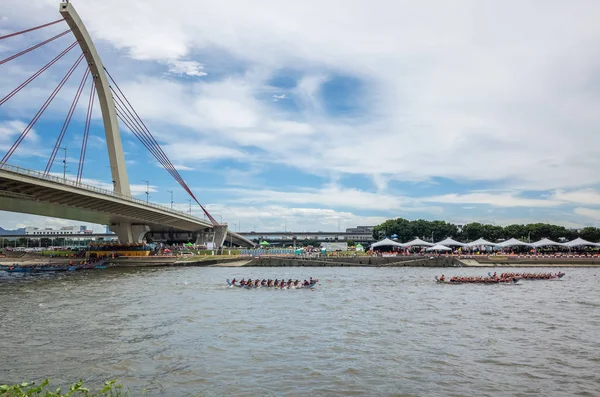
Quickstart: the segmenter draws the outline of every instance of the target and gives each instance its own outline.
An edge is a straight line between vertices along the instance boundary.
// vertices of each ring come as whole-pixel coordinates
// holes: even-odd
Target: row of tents
[[[485,246],[504,248],[515,247],[521,246],[534,248],[554,246],[572,248],[585,246],[600,247],[600,243],[593,243],[580,238],[564,243],[556,242],[546,238],[533,243],[527,243],[513,238],[499,243],[490,242],[482,238],[472,242],[466,243],[462,243],[448,238],[436,243],[427,242],[418,238],[406,243],[400,243],[390,239],[386,238],[373,244],[369,247],[372,249],[378,247],[389,246],[401,248],[420,247],[428,247],[425,251],[448,251],[453,249],[449,247],[454,247],[471,248]]]

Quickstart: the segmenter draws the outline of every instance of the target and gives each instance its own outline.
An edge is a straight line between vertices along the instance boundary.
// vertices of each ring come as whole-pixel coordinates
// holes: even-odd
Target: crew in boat
[[[242,286],[246,284],[246,282],[244,278],[240,281],[240,285],[242,285]]]
[[[442,274],[439,279],[439,280],[443,282],[444,280],[445,282],[445,276]]]
[[[235,278],[230,282],[233,284],[237,283],[236,282],[236,279]]]
[[[278,287],[279,285],[279,280],[277,279],[275,279],[274,283],[274,287]]]

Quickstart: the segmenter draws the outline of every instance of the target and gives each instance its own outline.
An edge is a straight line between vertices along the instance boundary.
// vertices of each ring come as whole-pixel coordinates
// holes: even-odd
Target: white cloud
[[[376,216],[361,216],[351,212],[338,211],[330,209],[316,208],[290,207],[276,205],[258,206],[212,205],[207,205],[207,210],[220,222],[219,215],[223,214],[223,221],[228,223],[231,229],[245,231],[257,230],[262,231],[282,231],[286,229],[290,231],[338,231],[338,224],[342,231],[349,227],[354,227],[358,225],[375,225],[385,221],[386,217]],[[199,207],[196,211],[197,215],[201,216]]]
[[[441,207],[422,205],[420,200],[404,196],[378,193],[373,193],[357,189],[345,188],[332,184],[317,188],[291,189],[287,191],[268,189],[244,188],[233,188],[219,189],[220,192],[237,197],[227,200],[233,203],[245,203],[250,205],[265,204],[310,205],[315,205],[330,208],[350,208],[382,212],[414,212],[441,213]]]
[[[557,200],[541,199],[535,199],[520,197],[517,192],[472,192],[464,194],[449,194],[423,198],[423,201],[450,204],[483,204],[501,207],[554,207],[565,203]]]
[[[565,202],[581,204],[590,205],[600,206],[600,192],[594,189],[582,189],[580,190],[574,190],[570,191],[558,190],[553,193],[552,198],[558,200]]]
[[[195,162],[225,158],[243,158],[244,154],[238,150],[210,144],[178,142],[173,142],[164,146],[164,150],[167,154],[169,158],[178,161],[190,161]],[[185,170],[183,168],[179,168],[184,165],[180,164],[177,169]]]
[[[273,96],[272,94],[273,101],[277,102],[278,101],[284,99],[286,99],[286,94],[282,94],[280,95],[274,94]]]
[[[82,177],[81,184],[96,187],[104,190],[113,191],[113,186],[112,182],[108,182],[96,179]],[[149,185],[149,187],[145,184],[130,184],[131,194],[134,196],[138,195],[145,194],[147,190],[147,188],[150,193],[154,193],[158,192],[158,187],[153,185]],[[71,174],[67,174],[65,179],[72,181],[76,181],[76,176]],[[64,177],[62,173],[51,172],[50,175],[61,178]]]
[[[84,222],[79,222],[57,218],[47,217],[2,211],[0,211],[1,227],[8,230],[29,227],[29,226],[41,228],[47,228],[59,229],[64,226],[76,226],[85,225],[96,233],[105,233],[105,226],[96,224],[92,224]]]
[[[427,199],[428,203],[484,204],[500,208],[550,208],[571,203],[596,206],[596,192],[586,188],[600,183],[599,127],[600,86],[594,77],[600,58],[593,44],[600,40],[600,4],[591,2],[574,5],[559,1],[547,1],[543,9],[533,4],[511,1],[496,5],[474,1],[463,2],[458,13],[455,4],[441,1],[430,3],[381,1],[375,5],[350,1],[342,10],[336,1],[319,1],[317,14],[314,2],[297,3],[291,15],[287,3],[265,0],[260,6],[233,0],[228,6],[188,1],[176,7],[158,0],[79,2],[77,8],[102,51],[109,69],[123,67],[120,84],[140,114],[179,164],[198,169],[197,163],[230,158],[260,164],[268,172],[269,166],[282,164],[327,178],[348,174],[368,176],[381,194],[395,181],[429,181],[437,177],[459,181],[493,181],[504,193],[477,192],[443,195]],[[341,188],[337,191],[301,191],[299,198],[268,190],[292,205],[323,200],[327,207],[338,207],[326,193],[352,203],[352,208],[375,209],[374,200],[400,208],[417,208],[421,205],[405,198]],[[53,0],[39,0],[5,10],[8,27],[28,27],[47,20],[57,5]],[[54,75],[10,105],[11,119],[18,119],[45,98],[58,79]],[[359,83],[361,89],[349,94],[330,91],[325,99],[326,83],[341,75]],[[0,77],[0,85],[7,87],[36,70],[32,65],[10,66]],[[174,74],[197,76],[204,73],[203,65],[221,73],[211,73],[211,79],[177,79],[152,70],[157,64],[169,66]],[[297,84],[281,95],[282,88],[272,86],[272,79],[291,69]],[[332,111],[344,99],[354,99],[358,111],[341,114]],[[523,190],[554,191],[548,198],[529,198],[517,193]],[[273,101],[283,94],[294,111]],[[234,72],[220,69],[223,53]],[[66,92],[56,100],[67,103]],[[264,194],[252,199],[266,201]],[[291,171],[288,179],[293,183],[295,176]]]
[[[200,63],[195,61],[173,60],[167,61],[168,68],[168,72],[175,75],[185,75],[193,77],[200,77],[205,76],[208,74],[202,70],[204,70],[204,65]]]
[[[575,208],[573,212],[578,215],[580,215],[591,220],[594,225],[596,225],[600,223],[600,210],[596,209],[592,209],[588,208],[578,207],[579,208]]]

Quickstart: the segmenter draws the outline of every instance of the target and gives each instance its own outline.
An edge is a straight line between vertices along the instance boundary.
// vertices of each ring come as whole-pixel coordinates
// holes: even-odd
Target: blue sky
[[[92,34],[105,64],[201,202],[218,219],[229,222],[234,229],[289,230],[333,230],[363,224],[376,224],[393,217],[441,219],[461,224],[474,221],[502,224],[536,222],[550,222],[571,226],[600,225],[600,111],[600,56],[598,52],[600,5],[593,2],[548,1],[543,8],[513,0],[497,4],[474,1],[421,3],[396,1],[348,2],[342,10],[332,1],[294,3],[293,7],[274,1],[231,1],[226,9],[210,2],[180,1],[176,7],[158,0],[105,1],[101,2],[72,1]],[[0,108],[0,149],[4,154],[80,52],[76,49]],[[144,198],[145,180],[150,180],[152,201],[168,205],[172,188],[177,207],[188,208],[186,195],[125,127],[121,130],[132,192]],[[37,124],[33,132],[8,163],[43,170],[83,71],[80,67]],[[0,67],[0,90],[6,94],[74,40],[70,35]],[[0,10],[0,35],[60,18],[57,0],[39,0]],[[102,124],[96,103],[84,173],[87,183],[112,186]],[[86,89],[67,135],[69,176],[76,174],[88,93]],[[63,23],[22,36],[0,41],[0,59],[67,29]],[[74,222],[0,212],[0,225],[7,228],[29,225],[58,226]],[[62,163],[56,162],[52,172],[62,173]]]

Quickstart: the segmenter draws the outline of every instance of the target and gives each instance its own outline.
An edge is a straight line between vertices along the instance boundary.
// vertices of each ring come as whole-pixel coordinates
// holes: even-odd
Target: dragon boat
[[[508,277],[515,277],[526,280],[557,280],[561,279],[566,275],[562,271],[554,274],[552,273],[504,273],[500,275],[501,278]],[[491,277],[494,276],[490,273],[487,274]]]
[[[297,286],[293,285],[289,286],[287,285],[283,287],[277,286],[266,286],[260,285],[256,286],[242,285],[236,282],[234,284],[230,279],[226,279],[228,286],[249,289],[257,289],[261,288],[270,289],[312,289],[317,284],[318,280],[314,280],[310,284],[302,286],[300,282]]]
[[[514,284],[519,283],[520,279],[516,277],[512,278],[501,279],[485,278],[481,278],[469,280],[441,280],[435,275],[436,282],[440,284]]]

